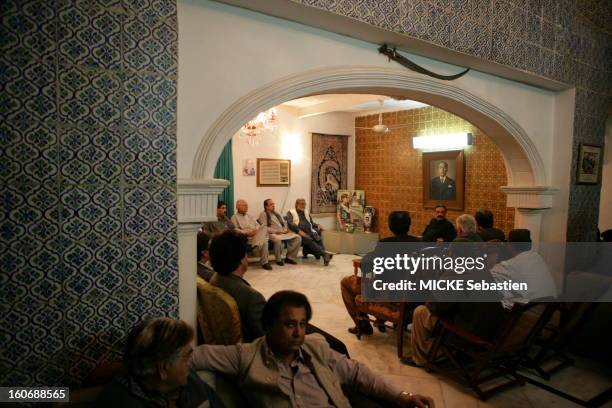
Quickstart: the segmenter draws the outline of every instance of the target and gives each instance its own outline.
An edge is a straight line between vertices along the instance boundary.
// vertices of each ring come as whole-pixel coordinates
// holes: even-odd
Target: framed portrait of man
[[[427,152],[422,154],[423,180],[423,202],[425,208],[433,208],[439,204],[443,204],[449,209],[462,211],[464,207],[465,169],[464,168],[464,155],[462,150],[456,151],[434,152]]]

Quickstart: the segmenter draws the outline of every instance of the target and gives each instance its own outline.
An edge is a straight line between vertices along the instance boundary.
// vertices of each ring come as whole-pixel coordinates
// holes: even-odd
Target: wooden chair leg
[[[403,358],[403,354],[404,334],[403,325],[403,324],[396,328],[397,336],[397,350],[398,358],[402,359]]]

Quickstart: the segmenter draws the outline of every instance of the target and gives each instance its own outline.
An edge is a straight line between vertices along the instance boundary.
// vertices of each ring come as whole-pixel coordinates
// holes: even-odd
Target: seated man
[[[456,238],[457,232],[451,222],[446,218],[447,210],[446,206],[442,205],[438,205],[435,209],[436,217],[432,219],[422,234],[423,241],[428,242],[435,242],[440,241],[451,242]]]
[[[314,223],[306,207],[306,201],[302,198],[296,199],[295,208],[288,211],[287,216],[287,222],[289,229],[301,236],[302,240],[303,254],[305,258],[311,252],[318,260],[323,256],[324,265],[327,266],[332,258],[332,254],[326,252],[320,235],[323,229],[319,224]]]
[[[373,330],[366,316],[360,316],[356,309],[356,304],[355,300],[356,296],[361,294],[361,277],[357,276],[353,274],[343,277],[340,284],[342,296],[346,309],[356,325],[355,327],[349,328],[349,332],[353,334],[372,334]],[[406,211],[393,211],[389,214],[388,221],[389,228],[393,234],[393,236],[382,239],[378,242],[421,242],[419,238],[412,236],[408,234],[411,223],[410,213]],[[379,325],[379,329],[384,332],[384,322]],[[360,325],[359,329],[357,325]]]
[[[311,304],[303,294],[291,291],[282,291],[274,294],[265,305],[262,318],[267,334],[253,342],[229,346],[203,345],[195,349],[192,358],[192,366],[196,369],[212,370],[236,378],[251,406],[271,408],[292,406],[345,407],[351,406],[343,391],[343,387],[393,402],[404,407],[435,407],[431,398],[402,391],[390,382],[375,374],[365,365],[332,350],[320,336],[312,335],[306,336],[306,327],[312,316]]]
[[[233,297],[238,306],[241,321],[242,337],[245,342],[249,342],[265,334],[262,324],[262,313],[265,302],[264,296],[250,285],[243,277],[248,268],[247,255],[247,241],[245,236],[234,231],[227,231],[213,239],[209,249],[211,263],[216,271],[210,281],[211,285],[221,288]],[[313,325],[309,325],[307,333],[318,333],[323,335],[333,349],[344,354],[348,355],[346,347],[341,341]]]
[[[493,213],[489,210],[485,209],[478,209],[474,216],[478,225],[478,233],[484,242],[495,240],[503,242],[505,240],[505,236],[504,232],[500,229],[494,227],[494,217]]]
[[[477,223],[474,217],[468,214],[461,214],[456,220],[457,237],[452,242],[482,242],[483,240],[478,233]]]
[[[218,201],[217,210],[217,221],[205,222],[202,227],[202,231],[206,233],[211,237],[219,234],[226,230],[230,230],[235,228],[235,226],[232,222],[227,216],[227,204],[222,201]]]
[[[492,341],[505,317],[501,301],[486,301],[482,295],[474,302],[474,296],[479,297],[474,291],[466,291],[461,293],[464,297],[463,302],[430,302],[425,305],[418,305],[413,312],[411,338],[411,356],[403,358],[402,362],[408,365],[420,367],[426,365],[427,357],[434,340],[434,329],[439,318],[445,318],[473,334],[487,341]],[[456,219],[460,237],[452,241],[460,244],[452,244],[449,248],[449,253],[454,257],[467,257],[474,258],[481,255],[481,239],[476,233],[476,222],[471,215],[463,214]],[[466,271],[462,276],[477,282],[481,281],[494,282],[488,268]],[[450,276],[454,275],[455,271],[449,271]],[[467,245],[471,242],[478,245]]]
[[[235,231],[227,231],[212,239],[209,252],[211,263],[215,272],[210,281],[212,285],[221,288],[234,298],[238,306],[241,321],[242,337],[245,342],[250,342],[264,334],[261,318],[262,311],[266,300],[263,295],[252,287],[243,277],[248,268],[247,253],[247,240],[246,236]]]
[[[118,377],[101,392],[95,404],[96,407],[162,407],[193,408],[205,406],[210,407],[224,407],[215,391],[206,384],[200,378],[189,366],[192,356],[192,341],[194,337],[194,330],[183,321],[166,318],[158,318],[140,322],[128,335],[124,355],[124,364],[127,371],[126,375]]]
[[[238,231],[246,235],[248,238],[249,249],[253,251],[260,256],[260,263],[263,269],[272,270],[272,267],[268,261],[268,228],[259,224],[255,218],[248,214],[248,204],[245,200],[241,199],[236,202],[237,213],[233,216],[231,220]]]
[[[296,260],[301,241],[300,236],[290,231],[287,226],[286,222],[279,213],[275,212],[275,202],[271,199],[264,200],[264,210],[260,215],[258,219],[259,225],[267,226],[270,241],[272,241],[277,265],[282,266],[285,262],[289,264],[297,264]],[[287,245],[287,254],[284,262],[282,258],[282,251],[284,241]]]
[[[209,235],[201,231],[197,234],[197,255],[198,259],[197,270],[197,274],[203,279],[208,282],[214,273],[214,271],[210,265],[209,258],[209,250],[208,250],[210,238]]]
[[[509,242],[506,246],[511,258],[492,266],[491,273],[495,281],[500,283],[506,281],[527,283],[528,290],[524,291],[520,290],[504,293],[504,307],[511,308],[514,302],[525,303],[537,299],[557,296],[556,286],[548,266],[542,257],[538,252],[532,250],[530,231],[526,229],[512,229],[509,234]]]

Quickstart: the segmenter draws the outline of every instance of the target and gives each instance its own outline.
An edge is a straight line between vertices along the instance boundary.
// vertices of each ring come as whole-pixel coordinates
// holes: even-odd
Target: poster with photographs
[[[337,195],[336,228],[337,230],[349,232],[363,232],[364,228],[363,215],[364,217],[365,195],[364,190],[338,190]]]

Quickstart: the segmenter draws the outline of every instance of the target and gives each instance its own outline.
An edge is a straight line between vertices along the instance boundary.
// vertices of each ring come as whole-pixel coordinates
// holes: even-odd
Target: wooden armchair
[[[397,354],[399,358],[403,357],[404,332],[407,324],[411,321],[413,308],[417,306],[411,303],[399,302],[364,302],[361,295],[357,295],[355,301],[358,312],[364,316],[372,316],[375,318],[364,317],[361,319],[374,322],[377,326],[381,322],[389,322],[396,331],[397,343]],[[357,275],[361,264],[361,259],[353,259],[354,274]],[[358,333],[356,338],[361,339],[361,325],[357,324]]]
[[[429,352],[426,365],[428,371],[434,370],[464,382],[474,390],[480,399],[484,401],[494,394],[517,384],[524,385],[524,380],[516,372],[519,364],[523,360],[535,338],[549,320],[554,310],[554,304],[529,303],[529,304],[516,304],[507,315],[498,332],[497,336],[491,341],[484,340],[465,329],[444,318],[439,319],[435,331],[437,335]],[[507,381],[484,390],[482,386],[486,383],[501,377],[506,377]],[[543,310],[535,320],[529,315],[529,311],[543,304]]]
[[[205,343],[210,344],[229,345],[241,342],[241,324],[239,311],[235,299],[223,290],[212,285],[198,277],[197,280],[197,291],[198,305],[197,316],[199,329]]]

